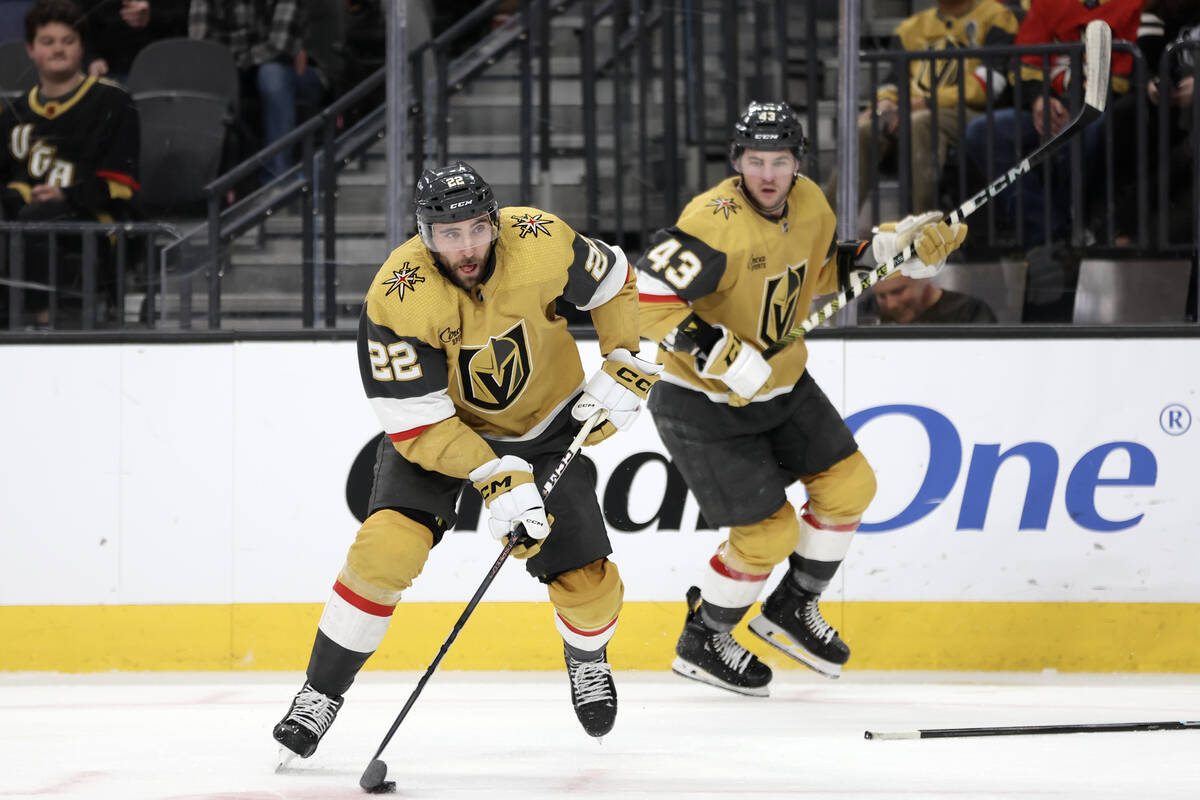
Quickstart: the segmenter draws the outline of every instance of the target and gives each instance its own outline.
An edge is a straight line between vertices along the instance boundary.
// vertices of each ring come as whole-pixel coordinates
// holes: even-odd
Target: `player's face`
[[[747,190],[754,201],[764,212],[775,213],[782,210],[798,167],[797,161],[790,151],[767,151],[747,149],[739,157],[737,167],[743,178],[743,187]]]
[[[473,219],[454,223],[436,223],[431,226],[432,249],[436,251],[440,261],[453,281],[461,287],[469,290],[478,284],[482,277],[496,233],[489,215],[485,214]]]
[[[879,305],[880,315],[884,320],[904,324],[913,322],[925,309],[925,298],[928,286],[926,281],[915,280],[901,274],[896,274],[874,286],[874,292]]]
[[[32,44],[27,44],[27,51],[41,78],[56,81],[66,81],[80,72],[83,52],[80,37],[74,29],[62,23],[52,22],[41,26],[37,30]]]

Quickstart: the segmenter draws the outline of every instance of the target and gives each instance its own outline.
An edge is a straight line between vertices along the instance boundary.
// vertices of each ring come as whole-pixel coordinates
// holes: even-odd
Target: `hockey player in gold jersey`
[[[768,361],[760,354],[806,315],[814,295],[832,292],[857,268],[870,268],[914,242],[921,259],[903,263],[900,270],[917,278],[933,274],[967,234],[965,225],[948,226],[935,214],[907,218],[866,242],[835,242],[835,216],[817,185],[799,174],[800,158],[807,145],[794,111],[784,103],[752,103],[735,126],[730,155],[736,174],[692,199],[673,226],[655,233],[650,249],[638,260],[642,335],[660,343],[663,377],[647,402],[660,435],[710,525],[730,527],[729,537],[709,561],[701,585],[688,591],[688,612],[673,668],[684,676],[744,694],[766,695],[771,670],[729,634],[758,597],[773,568],[787,558],[790,569],[749,625],[754,633],[824,675],[838,677],[850,649],[821,615],[817,601],[841,563],[875,490],[875,476],[841,417],[805,369],[807,354],[803,339],[795,342]],[[789,503],[784,491],[799,479],[810,497],[799,512]]]
[[[573,704],[580,722],[591,736],[604,736],[615,722],[617,699],[605,648],[615,630],[624,592],[594,489],[595,475],[586,459],[563,473],[553,492],[543,500],[534,474],[544,478],[559,460],[583,420],[604,408],[608,419],[587,438],[590,445],[631,424],[662,366],[634,356],[639,346],[635,274],[620,249],[579,234],[554,215],[532,207],[497,207],[490,185],[469,165],[458,162],[423,174],[414,193],[419,234],[392,252],[370,285],[360,322],[357,351],[363,387],[386,433],[378,452],[368,515],[350,549],[320,620],[304,686],[273,733],[284,755],[310,756],[332,721],[358,671],[382,641],[395,605],[422,569],[431,550],[455,524],[458,495],[472,482],[485,498],[492,535],[501,540],[522,524],[535,543],[518,545],[513,552],[547,588],[555,625],[562,636]],[[576,343],[555,310],[559,298],[590,313],[606,362],[586,383]]]

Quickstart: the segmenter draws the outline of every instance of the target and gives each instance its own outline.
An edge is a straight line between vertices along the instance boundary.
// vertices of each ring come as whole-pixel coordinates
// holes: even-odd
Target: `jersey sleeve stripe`
[[[423,396],[406,398],[382,397],[367,398],[387,434],[391,437],[395,434],[402,435],[404,439],[415,437],[421,428],[427,427],[455,415],[455,408],[446,390],[440,390]],[[410,437],[403,435],[412,432]]]
[[[108,180],[129,187],[135,191],[140,190],[140,184],[132,177],[126,174],[108,170],[96,170],[96,176],[102,179]]]
[[[652,295],[643,293],[639,295],[639,302],[660,303],[677,302],[682,303],[687,302],[675,295]]]
[[[686,302],[667,284],[646,270],[641,270],[638,277],[639,300],[646,302]]]
[[[409,440],[415,438],[433,425],[423,425],[406,431],[387,434],[389,439],[394,442],[400,442]]]
[[[613,245],[603,245],[612,252],[613,261],[606,272],[598,283],[590,300],[584,305],[576,306],[580,311],[589,311],[609,301],[621,291],[628,279],[631,268],[626,256],[620,247]],[[603,243],[592,240],[599,248]]]

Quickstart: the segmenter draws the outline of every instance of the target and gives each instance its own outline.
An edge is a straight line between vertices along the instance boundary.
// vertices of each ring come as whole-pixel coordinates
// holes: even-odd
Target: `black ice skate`
[[[786,578],[762,604],[761,613],[749,623],[750,630],[761,638],[822,675],[835,679],[841,676],[843,666],[850,656],[850,649],[834,629],[823,618],[818,606],[819,595],[791,587]]]
[[[344,701],[343,697],[329,697],[319,692],[306,682],[294,699],[287,714],[273,729],[273,738],[281,745],[279,755],[279,767],[284,766],[295,757],[308,758],[314,753],[320,740],[331,725]]]
[[[752,653],[741,646],[729,632],[716,632],[704,624],[700,614],[700,589],[692,586],[687,593],[688,613],[684,629],[676,645],[677,656],[672,665],[673,671],[685,677],[742,694],[767,697],[773,672]]]
[[[577,716],[584,729],[590,736],[601,737],[611,731],[614,725],[617,711],[617,696],[610,666],[606,659],[606,652],[602,652],[598,660],[581,661],[574,658],[564,648],[564,655],[571,687],[571,698]]]

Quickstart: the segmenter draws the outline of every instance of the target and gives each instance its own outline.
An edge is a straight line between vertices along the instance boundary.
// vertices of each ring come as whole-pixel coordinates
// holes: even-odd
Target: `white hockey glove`
[[[517,558],[527,558],[536,554],[540,549],[541,544],[550,531],[550,523],[546,515],[543,498],[537,488],[531,466],[527,461],[512,455],[506,455],[483,464],[470,472],[469,477],[483,498],[490,513],[489,526],[491,535],[498,540],[506,540],[518,526],[524,526],[524,532],[534,543],[523,542],[514,547],[512,555]]]
[[[723,334],[704,359],[703,364],[697,356],[698,376],[708,379],[717,379],[725,383],[734,394],[748,400],[756,395],[771,377],[771,366],[754,346],[745,342],[735,333],[720,325],[714,325]]]
[[[931,278],[943,269],[947,257],[964,242],[968,228],[965,223],[946,224],[940,211],[933,210],[917,215],[909,215],[898,222],[879,224],[872,241],[872,252],[876,263],[889,263],[910,244],[915,244],[917,257],[905,261],[899,267],[900,273],[914,279]]]
[[[658,380],[664,365],[640,359],[625,348],[617,348],[610,353],[599,371],[590,378],[585,387],[583,393],[572,408],[572,417],[583,423],[601,409],[608,410],[607,419],[584,439],[584,446],[596,444],[619,430],[625,430],[633,424],[649,391]]]

